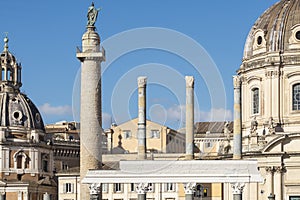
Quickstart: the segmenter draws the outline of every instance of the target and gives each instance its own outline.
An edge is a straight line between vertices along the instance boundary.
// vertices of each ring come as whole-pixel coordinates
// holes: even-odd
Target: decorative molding
[[[184,188],[185,194],[193,194],[195,192],[196,188],[196,183],[184,183]]]
[[[136,192],[139,194],[144,194],[148,192],[149,190],[149,184],[147,183],[138,183],[136,186]]]
[[[147,82],[147,77],[143,76],[139,77],[138,78],[138,87],[145,87]]]
[[[101,184],[99,183],[94,183],[89,185],[90,193],[90,194],[95,195],[96,194],[100,194],[101,190]]]
[[[243,183],[232,183],[231,186],[233,195],[234,194],[242,194],[243,192],[243,188],[244,190],[245,184]]]
[[[236,75],[234,75],[233,78],[233,82],[234,88],[240,88],[241,84],[241,80],[240,76]]]
[[[185,76],[186,83],[186,87],[189,88],[194,88],[194,77],[192,76]]]

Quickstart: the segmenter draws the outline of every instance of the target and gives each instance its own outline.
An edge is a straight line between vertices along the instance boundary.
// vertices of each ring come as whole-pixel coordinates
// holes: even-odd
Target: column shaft
[[[194,77],[192,76],[187,76],[185,77],[186,83],[186,156],[185,158],[186,160],[190,160],[194,159]]]
[[[240,77],[238,76],[233,76],[234,86],[234,140],[233,159],[241,159],[242,157],[242,138],[241,119],[241,100],[240,102],[241,96],[241,84]]]
[[[146,151],[146,84],[147,78],[145,77],[138,77],[138,158],[139,160],[143,160],[147,158]]]
[[[80,178],[82,181],[89,169],[101,169],[102,165],[102,122],[101,99],[101,62],[105,59],[104,52],[100,51],[100,38],[94,27],[88,27],[86,32],[82,38],[82,52],[77,52],[77,57],[81,62],[81,83],[80,116]],[[88,200],[90,197],[88,185],[84,184],[80,184],[80,199],[84,199]]]
[[[146,200],[146,194],[138,194],[138,200]]]

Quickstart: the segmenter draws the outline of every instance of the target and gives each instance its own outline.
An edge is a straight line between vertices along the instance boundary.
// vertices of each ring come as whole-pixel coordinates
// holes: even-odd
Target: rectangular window
[[[175,183],[166,183],[165,186],[165,191],[168,192],[174,192],[175,190]]]
[[[62,186],[65,187],[63,189],[64,193],[73,193],[74,191],[74,184],[70,183],[66,183]]]
[[[156,139],[160,138],[160,131],[158,130],[151,130],[150,134],[150,138],[158,138]]]
[[[258,114],[259,112],[259,90],[258,88],[254,88],[253,90],[252,88],[252,114]]]
[[[205,142],[205,148],[209,148],[212,147],[212,143],[210,142]]]
[[[114,186],[114,191],[117,192],[122,192],[122,184],[120,183],[115,183]]]
[[[300,196],[289,196],[289,200],[300,200]]]
[[[132,137],[131,132],[130,130],[123,130],[122,133],[123,131],[123,135],[124,139],[130,139]]]
[[[131,183],[130,186],[130,190],[131,192],[135,192],[135,183]]]
[[[44,172],[48,172],[48,161],[47,160],[43,160],[42,163],[42,168]]]
[[[108,191],[108,184],[104,183],[102,183],[101,187],[102,185],[102,192],[107,193]]]

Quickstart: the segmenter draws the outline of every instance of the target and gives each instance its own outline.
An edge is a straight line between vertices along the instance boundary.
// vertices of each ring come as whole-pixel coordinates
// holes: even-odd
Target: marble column
[[[96,27],[92,26],[88,26],[86,31],[82,37],[82,51],[78,50],[76,56],[81,62],[81,84],[80,107],[80,179],[83,180],[88,170],[95,169],[102,169],[102,135],[103,131],[102,128],[101,83],[101,62],[105,61],[105,52],[103,48],[100,51],[100,36],[96,31]],[[80,183],[80,199],[89,199],[89,190],[88,185]]]
[[[147,147],[146,149],[146,87],[147,77],[141,76],[142,77],[138,77],[138,158],[139,160],[143,160],[147,158],[146,151]]]
[[[233,76],[234,92],[234,142],[233,155],[233,159],[242,159],[242,138],[241,119],[241,81],[239,76]]]
[[[185,77],[186,83],[186,152],[185,159],[188,160],[193,160],[194,158],[194,77],[192,76],[187,76]]]
[[[100,182],[99,184],[94,184],[96,183],[92,184],[89,186],[90,192],[90,200],[100,200],[101,198],[101,186]]]
[[[185,183],[184,186],[185,196],[185,200],[193,200],[194,198],[194,194],[196,187],[196,183]]]
[[[273,166],[269,166],[271,167],[266,167],[266,171],[268,175],[269,178],[268,179],[267,185],[268,184],[270,188],[269,189],[270,195],[268,197],[269,200],[275,200],[274,187],[274,173],[276,172],[276,168]]]
[[[231,184],[233,195],[233,200],[242,200],[243,188],[244,190],[245,184],[243,183],[234,183],[232,184]]]
[[[149,187],[148,183],[139,183],[138,185],[137,183],[136,190],[136,191],[138,195],[138,200],[146,200],[147,198],[146,199],[146,194],[149,188],[147,187]]]

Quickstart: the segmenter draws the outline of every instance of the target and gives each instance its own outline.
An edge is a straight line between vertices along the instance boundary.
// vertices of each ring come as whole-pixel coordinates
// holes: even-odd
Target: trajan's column
[[[100,50],[100,38],[98,34],[95,30],[95,24],[99,10],[95,8],[93,3],[88,9],[87,17],[88,17],[87,29],[82,38],[82,51],[78,50],[76,56],[81,62],[81,85],[80,128],[80,178],[82,181],[89,169],[101,169],[102,164],[101,137],[102,133],[101,98],[101,62],[105,60],[105,54],[104,49]],[[91,199],[96,200],[101,199],[100,184],[94,184],[89,186],[81,183],[80,188],[80,199],[84,199],[86,200]]]

